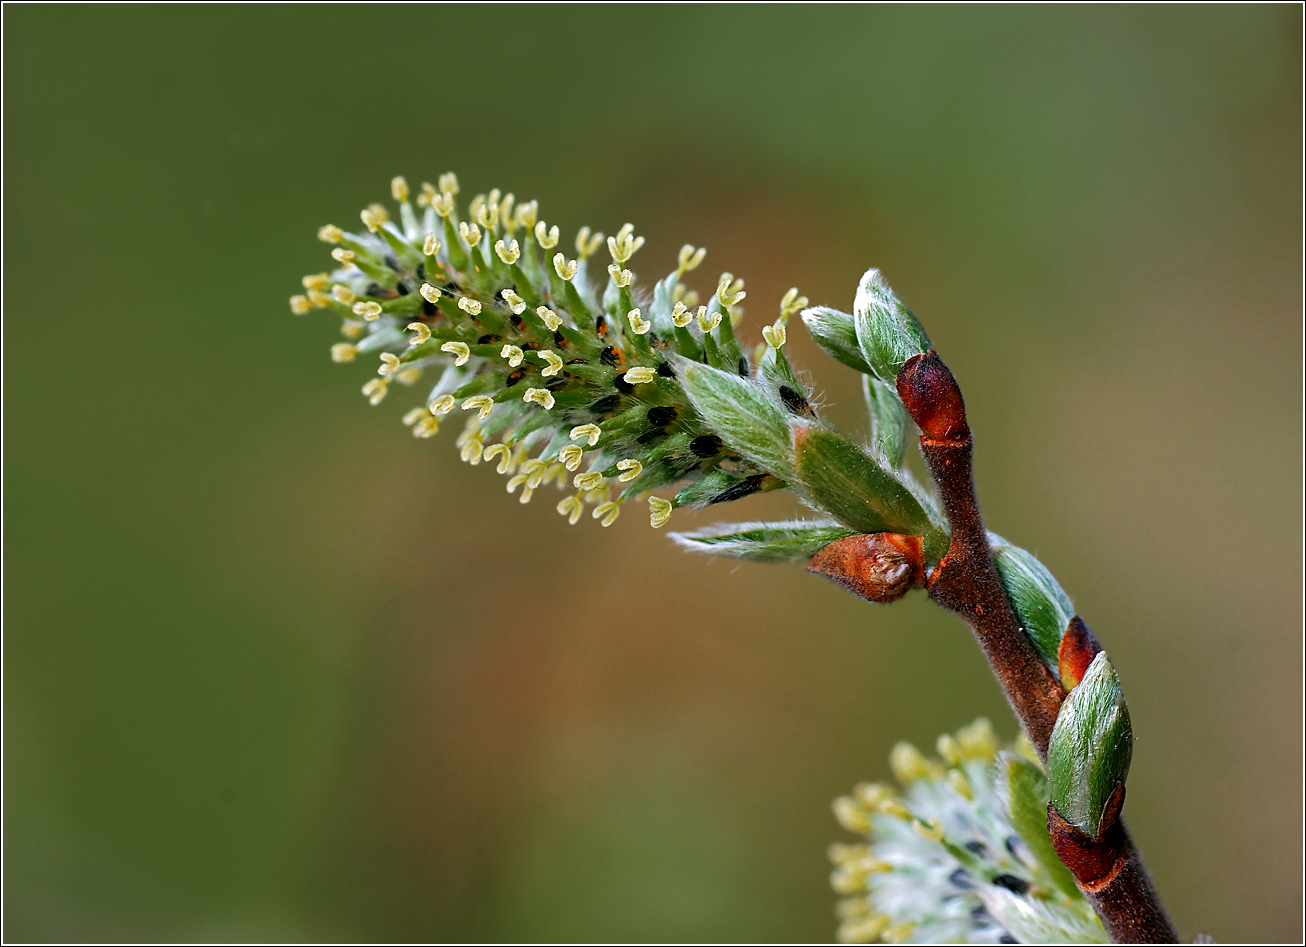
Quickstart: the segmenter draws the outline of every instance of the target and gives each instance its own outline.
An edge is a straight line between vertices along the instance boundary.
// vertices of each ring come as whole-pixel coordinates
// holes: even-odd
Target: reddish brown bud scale
[[[1048,803],[1048,816],[1049,834],[1055,850],[1062,863],[1070,870],[1078,885],[1087,890],[1099,889],[1109,883],[1119,868],[1125,853],[1125,838],[1118,816],[1124,798],[1124,784],[1118,781],[1116,789],[1108,803],[1111,819],[1109,824],[1104,820],[1101,838],[1094,839],[1061,816],[1054,804]]]
[[[921,537],[890,533],[876,533],[851,536],[836,541],[820,549],[808,564],[809,571],[826,576],[859,596],[872,602],[885,603],[895,601],[912,588],[924,586],[924,563]]]
[[[897,376],[896,385],[899,396],[910,415],[926,437],[939,442],[963,442],[969,435],[962,393],[953,375],[936,353],[932,350],[923,354],[914,356],[907,361]]]
[[[1101,645],[1081,618],[1075,616],[1069,624],[1061,640],[1058,653],[1058,671],[1063,686],[1068,691],[1077,686],[1095,657],[1102,649]]]

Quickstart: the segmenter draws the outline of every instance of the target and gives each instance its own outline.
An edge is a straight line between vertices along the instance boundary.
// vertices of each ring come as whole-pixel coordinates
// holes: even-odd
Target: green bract
[[[1058,653],[1062,637],[1075,613],[1070,599],[1047,569],[1027,551],[1009,544],[994,534],[990,534],[990,544],[1002,584],[1023,628],[1048,666],[1056,671],[1058,667]]]
[[[854,304],[854,320],[858,345],[863,359],[881,381],[890,386],[896,386],[897,377],[904,364],[912,357],[930,350],[931,345],[921,325],[884,280],[879,270],[874,268],[867,271],[859,284]]]
[[[1050,799],[1061,816],[1094,839],[1100,834],[1103,811],[1117,784],[1127,777],[1132,754],[1132,730],[1118,677],[1103,651],[1096,656],[1079,684],[1071,691],[1061,708],[1050,741],[1047,757]]]

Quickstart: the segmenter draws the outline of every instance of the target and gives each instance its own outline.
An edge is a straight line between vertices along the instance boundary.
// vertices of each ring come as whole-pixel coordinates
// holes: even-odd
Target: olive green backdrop
[[[686,557],[632,507],[611,529],[564,523],[547,495],[522,508],[489,469],[459,464],[451,432],[416,442],[399,423],[397,397],[373,409],[357,392],[374,366],[331,364],[334,319],[288,312],[301,276],[329,263],[317,226],[349,223],[402,172],[415,184],[454,168],[467,196],[497,186],[538,201],[548,222],[613,231],[629,219],[649,241],[634,262],[645,280],[669,270],[683,241],[709,247],[702,288],[724,268],[747,278],[752,335],[795,283],[814,301],[847,308],[862,270],[878,265],[919,315],[965,389],[976,434],[979,486],[991,527],[1041,556],[1109,649],[1129,697],[1137,739],[1126,813],[1184,935],[1298,941],[1301,928],[1301,11],[1295,6],[1222,8],[400,7],[22,7],[4,11],[4,932],[8,939],[824,940],[834,929],[825,846],[840,836],[829,802],[859,779],[887,777],[886,752],[901,737],[922,745],[984,713],[1008,739],[1016,727],[966,628],[919,597],[877,609],[800,570]],[[848,430],[861,424],[857,379],[792,329],[793,361],[813,374],[829,415]],[[673,524],[787,513],[785,498],[768,495]]]

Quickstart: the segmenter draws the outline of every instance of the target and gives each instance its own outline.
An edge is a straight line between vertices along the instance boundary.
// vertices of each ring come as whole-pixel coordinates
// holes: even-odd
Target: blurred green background
[[[649,240],[634,266],[646,281],[671,269],[681,242],[709,247],[701,289],[725,268],[748,279],[751,338],[788,286],[845,309],[863,269],[876,264],[921,317],[966,390],[989,526],[1040,555],[1110,650],[1130,700],[1137,740],[1126,814],[1180,928],[1230,942],[1301,938],[1301,10],[1297,8],[293,7],[18,7],[5,13],[4,272],[4,921],[8,940],[828,940],[834,929],[825,846],[840,836],[829,802],[859,779],[887,778],[886,752],[901,737],[923,745],[983,713],[1014,737],[1012,717],[964,626],[919,597],[875,609],[800,570],[683,556],[632,509],[611,528],[565,525],[547,495],[522,508],[490,471],[459,464],[451,432],[418,442],[400,425],[398,397],[372,409],[358,392],[372,364],[332,365],[333,318],[288,312],[301,275],[327,268],[319,224],[348,224],[402,172],[415,184],[454,168],[467,196],[497,186],[530,200],[568,235],[584,222],[610,233],[629,219]],[[861,425],[857,379],[793,330],[793,360],[814,375],[831,417],[847,430]],[[791,509],[773,494],[698,518],[759,518]]]

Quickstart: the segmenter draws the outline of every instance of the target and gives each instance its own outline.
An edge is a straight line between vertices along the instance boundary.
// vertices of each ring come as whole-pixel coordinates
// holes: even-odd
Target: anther
[[[459,233],[466,244],[470,247],[476,246],[480,242],[481,234],[479,227],[475,224],[469,224],[465,221],[459,222]]]
[[[357,300],[357,296],[346,286],[342,284],[336,284],[332,286],[331,293],[334,300],[344,305],[351,305]]]
[[[429,405],[428,409],[432,415],[442,415],[447,414],[455,408],[456,404],[456,398],[451,394],[447,394],[433,400]]]
[[[600,438],[602,432],[598,425],[592,423],[574,427],[570,432],[569,437],[573,440],[579,440],[583,438],[587,440],[590,447],[595,446]]]
[[[590,471],[585,473],[577,474],[573,479],[573,486],[580,490],[587,491],[596,490],[605,483],[605,479],[602,474],[596,471]]]
[[[611,256],[616,263],[623,264],[644,245],[644,237],[633,237],[633,224],[626,223],[619,231],[616,236],[607,238],[607,245]]]
[[[791,287],[785,294],[780,304],[781,316],[782,320],[788,318],[808,305],[808,298],[804,296],[799,295],[797,287]]]
[[[652,323],[643,319],[639,308],[633,308],[627,315],[629,323],[633,331],[638,335],[643,335],[649,332]]]
[[[336,244],[343,242],[344,236],[340,228],[334,225],[325,225],[319,229],[317,236],[320,241]]]
[[[650,509],[650,525],[654,528],[659,528],[665,524],[670,517],[673,510],[672,502],[656,496],[649,496],[648,501]]]
[[[435,417],[427,415],[415,423],[413,430],[413,437],[428,438],[435,435],[438,431],[439,423],[439,419]]]
[[[425,408],[420,406],[412,409],[405,413],[402,418],[402,423],[406,426],[411,426],[418,420],[424,416],[430,416]]]
[[[440,289],[433,285],[428,283],[423,283],[419,289],[420,295],[428,302],[432,304],[436,304],[442,295]]]
[[[560,278],[566,281],[570,281],[576,274],[578,267],[577,261],[567,261],[564,255],[560,252],[554,255],[553,262],[555,270]]]
[[[634,275],[632,271],[623,268],[614,262],[607,267],[609,274],[616,285],[623,288],[629,286],[632,280]]]
[[[544,249],[552,249],[558,242],[560,233],[558,228],[555,224],[552,228],[546,228],[544,221],[537,221],[534,226],[533,231],[537,243]]]
[[[519,226],[525,228],[528,232],[532,232],[537,221],[538,207],[538,202],[534,200],[518,205],[515,212],[515,218]]]
[[[492,412],[494,405],[492,398],[486,395],[474,395],[464,400],[461,406],[463,410],[478,410],[478,420],[484,420]]]
[[[404,177],[400,176],[395,176],[391,182],[391,190],[393,198],[398,202],[405,203],[409,201],[409,187]]]
[[[440,175],[438,182],[438,186],[441,193],[450,196],[456,195],[459,191],[459,184],[455,173],[449,172]]]
[[[579,465],[583,457],[584,450],[578,445],[570,444],[562,447],[558,454],[558,459],[568,471],[574,471]]]
[[[294,295],[289,299],[291,311],[297,315],[304,315],[314,307],[306,295]]]
[[[365,324],[356,320],[348,319],[343,319],[341,327],[341,333],[348,339],[356,339],[364,332]]]
[[[556,508],[558,513],[562,515],[567,516],[570,524],[575,525],[579,520],[583,512],[583,503],[578,495],[572,495],[559,502]]]
[[[327,272],[303,276],[301,283],[306,290],[326,290],[330,285],[330,276]]]
[[[523,350],[517,346],[509,344],[505,344],[501,349],[500,356],[508,361],[510,367],[516,367],[520,365],[524,356]]]
[[[545,377],[552,377],[560,372],[564,364],[562,359],[552,350],[544,349],[538,353],[548,363],[546,367],[541,370],[541,375]]]
[[[619,514],[620,503],[617,501],[608,501],[597,505],[592,514],[593,517],[600,520],[602,526],[607,527],[611,525],[615,521]]]
[[[352,308],[352,312],[357,315],[368,321],[372,321],[378,318],[382,312],[381,304],[368,300],[355,303]]]
[[[682,328],[688,326],[693,319],[693,313],[686,306],[683,302],[677,301],[674,305],[672,311],[672,319],[674,326]]]
[[[483,306],[479,301],[466,297],[460,297],[458,301],[458,307],[473,316],[479,315]]]
[[[452,194],[446,193],[434,194],[430,197],[430,207],[441,217],[447,219],[452,213],[454,205],[454,199]]]
[[[379,231],[384,221],[369,209],[364,209],[360,214],[361,219],[371,232],[375,233]]]
[[[493,457],[498,456],[502,457],[496,470],[496,472],[502,475],[508,472],[510,466],[511,450],[507,445],[500,443],[485,448],[483,455],[484,461],[490,461]]]
[[[637,366],[626,371],[623,376],[624,380],[631,384],[645,384],[653,382],[657,376],[657,372],[655,368],[641,366]]]
[[[355,261],[356,257],[355,253],[342,247],[337,247],[332,250],[331,256],[338,262],[347,265],[351,264]]]
[[[318,289],[308,289],[307,296],[313,307],[317,308],[321,308],[329,306],[332,300],[330,296]]]
[[[602,244],[605,237],[600,233],[591,234],[591,228],[584,226],[578,232],[575,243],[578,254],[581,259],[588,259]]]
[[[516,239],[512,239],[506,243],[501,239],[495,243],[495,252],[504,264],[510,265],[516,262],[520,256],[520,251],[518,243]]]
[[[623,459],[616,464],[617,468],[625,472],[617,477],[618,481],[624,483],[630,482],[638,478],[643,473],[643,466],[641,462],[635,459]]]
[[[780,323],[763,327],[762,334],[768,346],[777,350],[781,348],[785,345],[787,338],[787,334],[786,327]]]
[[[415,322],[409,324],[406,328],[416,333],[408,342],[412,345],[416,345],[423,344],[431,338],[431,334],[429,329],[426,324],[419,322]]]
[[[430,233],[425,236],[423,244],[423,253],[427,256],[435,256],[439,251],[441,247],[441,243],[434,233]]]
[[[391,353],[380,353],[381,366],[378,370],[378,374],[385,375],[392,375],[399,371],[402,364],[399,358]]]
[[[511,289],[504,289],[501,293],[505,302],[507,302],[511,311],[516,315],[520,315],[527,307],[527,303]]]
[[[743,289],[744,284],[742,279],[736,280],[732,273],[721,273],[718,283],[716,294],[722,306],[735,305],[747,296]]]
[[[692,245],[686,244],[680,249],[678,260],[678,273],[682,275],[686,272],[694,269],[701,264],[706,254],[706,248],[695,249]]]
[[[441,347],[441,351],[454,354],[456,356],[455,361],[455,366],[462,366],[470,359],[470,348],[466,343],[454,341],[444,343]]]
[[[341,363],[352,362],[358,353],[358,349],[353,345],[349,343],[336,343],[331,348],[331,357],[334,362]]]
[[[550,411],[553,408],[555,401],[553,394],[546,389],[538,388],[530,388],[525,393],[522,400],[527,403],[535,402]]]
[[[697,318],[700,329],[705,333],[715,330],[720,324],[722,317],[722,313],[718,311],[709,314],[706,306],[699,306],[697,313]]]
[[[375,378],[365,384],[362,389],[362,393],[369,398],[370,403],[375,406],[387,395],[389,378]]]

